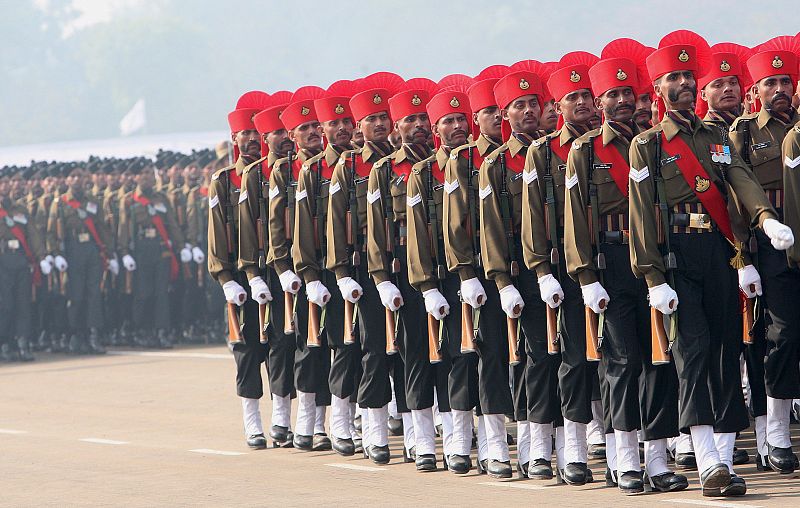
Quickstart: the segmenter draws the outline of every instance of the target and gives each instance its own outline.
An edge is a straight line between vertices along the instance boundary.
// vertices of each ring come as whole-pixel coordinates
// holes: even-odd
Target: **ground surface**
[[[579,488],[529,480],[497,481],[472,473],[461,478],[444,471],[422,474],[402,462],[400,438],[391,438],[394,458],[389,466],[377,467],[360,458],[343,458],[332,452],[304,452],[283,449],[247,450],[241,431],[241,406],[234,394],[234,363],[223,346],[178,349],[167,352],[120,351],[104,356],[85,357],[41,356],[36,363],[0,365],[0,506],[228,506],[305,505],[394,506],[487,505],[568,507],[583,506],[728,506],[741,508],[800,506],[800,478],[757,471],[752,462],[736,470],[747,479],[749,494],[743,498],[713,500],[702,497],[695,473],[690,473],[691,488],[685,492],[627,497],[599,482]],[[738,445],[753,452],[752,432],[747,432]],[[596,478],[602,478],[606,464],[595,460],[591,465]],[[261,410],[267,423],[270,412],[268,399]],[[800,430],[795,428],[795,443]]]

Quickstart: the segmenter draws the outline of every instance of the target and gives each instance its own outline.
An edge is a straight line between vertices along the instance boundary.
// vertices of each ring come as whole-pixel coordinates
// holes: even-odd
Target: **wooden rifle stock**
[[[67,284],[68,278],[67,271],[61,271],[63,272],[59,272],[59,282],[60,286],[59,290],[61,295],[66,295],[67,291]]]
[[[395,313],[387,308],[385,311],[386,344],[386,355],[393,355],[398,352],[396,340],[396,326]]]
[[[432,314],[427,313],[428,329],[429,363],[434,364],[440,363],[442,360],[441,354],[439,348],[439,337],[441,322],[435,318]],[[442,313],[445,309],[441,309]]]
[[[294,312],[294,296],[289,292],[284,292],[284,335],[290,335],[295,333],[295,328],[293,316]]]
[[[521,361],[518,349],[518,318],[513,318],[507,317],[507,336],[509,359],[509,365],[514,366],[518,365]]]
[[[267,308],[269,303],[264,304],[259,304],[259,338],[261,344],[267,344],[268,342],[267,324],[266,320],[267,314]]]
[[[461,339],[460,350],[462,354],[472,353],[477,350],[474,338],[474,318],[472,306],[462,300],[461,305]]]
[[[600,350],[599,337],[599,315],[594,312],[590,307],[586,306],[585,310],[586,360],[590,362],[600,361],[602,354]]]
[[[306,345],[310,348],[316,348],[321,347],[320,334],[320,307],[312,302],[308,302],[308,311],[307,334]]]
[[[344,305],[344,332],[343,341],[345,345],[350,345],[355,343],[355,331],[353,323],[355,312],[355,303],[345,300]]]
[[[742,322],[743,320],[742,340],[745,345],[752,345],[754,341],[755,306],[755,298],[748,298],[744,297]]]
[[[244,339],[243,338],[239,320],[237,305],[233,303],[227,303],[228,336],[229,343],[233,345],[243,343]]]
[[[668,336],[664,326],[664,317],[662,313],[656,309],[651,307],[651,333],[652,365],[660,365],[669,363],[670,359]]]
[[[547,338],[547,346],[548,354],[553,355],[560,353],[560,343],[558,335],[558,322],[557,309],[552,308],[548,305],[546,305],[546,316]]]
[[[125,286],[124,290],[125,294],[132,294],[132,273],[130,270],[126,270],[125,273],[125,280],[124,282]]]
[[[204,287],[205,279],[205,271],[204,264],[200,263],[197,268],[197,285],[200,289]]]

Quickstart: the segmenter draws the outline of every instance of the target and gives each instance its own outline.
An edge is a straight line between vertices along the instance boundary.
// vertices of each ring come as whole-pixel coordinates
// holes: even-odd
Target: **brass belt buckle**
[[[16,250],[20,248],[20,243],[18,239],[10,239],[12,240],[8,240],[8,248],[12,250]]]
[[[689,228],[711,230],[712,228],[711,218],[708,214],[690,213],[689,216]]]
[[[145,231],[145,238],[149,238],[151,239],[156,237],[156,233],[157,233],[155,228],[146,228]]]
[[[80,233],[78,236],[78,242],[81,243],[85,243],[89,241],[89,233]]]

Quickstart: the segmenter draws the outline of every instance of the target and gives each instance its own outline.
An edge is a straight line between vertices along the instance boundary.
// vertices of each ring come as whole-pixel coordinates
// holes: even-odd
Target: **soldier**
[[[721,346],[723,342],[740,340],[735,324],[737,278],[728,262],[732,252],[729,242],[734,242],[723,192],[729,184],[755,222],[786,249],[793,243],[792,230],[775,220],[776,215],[759,186],[734,150],[716,148],[724,143],[718,129],[706,126],[691,111],[696,97],[697,50],[690,42],[663,45],[647,58],[647,66],[658,100],[667,110],[665,118],[652,129],[635,137],[630,150],[629,208],[631,265],[636,276],[646,279],[651,307],[667,316],[680,309],[673,352],[679,379],[679,428],[691,432],[704,496],[741,495],[747,490],[744,480],[732,474],[732,456],[735,432],[748,426],[743,398],[723,389],[724,384],[740,385],[740,379],[722,379],[722,372],[733,372],[722,365]],[[713,313],[707,305],[711,300],[715,303]],[[653,203],[658,203],[660,213],[655,213]],[[725,413],[725,421],[716,417]],[[702,151],[710,146],[710,154]],[[667,277],[675,281],[668,285]]]
[[[766,307],[769,315],[767,337],[773,346],[768,350],[764,366],[766,393],[766,449],[760,448],[758,455],[762,467],[769,465],[775,472],[787,474],[796,470],[797,458],[792,451],[789,429],[789,421],[792,399],[800,397],[800,373],[798,352],[800,347],[800,319],[793,301],[798,295],[800,277],[787,263],[785,250],[786,246],[774,241],[764,232],[754,229],[752,245],[757,252],[758,271],[752,264],[739,270],[740,285],[748,298],[753,298],[762,293],[762,284]],[[796,122],[798,115],[791,105],[798,73],[798,56],[787,49],[777,47],[754,54],[746,63],[753,84],[751,92],[761,104],[761,111],[741,116],[730,128],[730,138],[733,146],[751,168],[771,204],[777,212],[777,220],[783,220],[784,195],[782,142]]]
[[[688,487],[686,477],[668,471],[666,454],[667,438],[677,436],[677,378],[673,364],[654,366],[651,361],[650,318],[646,303],[646,284],[634,277],[630,267],[628,247],[628,154],[630,142],[640,129],[633,119],[638,85],[635,63],[624,57],[606,57],[590,68],[588,72],[597,107],[602,109],[605,121],[600,129],[590,131],[576,140],[568,156],[566,175],[565,224],[565,251],[568,273],[580,283],[584,304],[596,314],[605,313],[605,328],[601,359],[609,386],[609,411],[614,432],[606,437],[608,476],[626,495],[644,492],[640,464],[637,430],[641,430],[645,446],[645,465],[651,487],[658,491],[677,491]]]
[[[66,181],[68,190],[52,202],[49,215],[47,234],[48,250],[55,254],[54,265],[61,274],[62,285],[66,288],[68,318],[70,327],[69,352],[75,354],[84,352],[103,353],[99,332],[104,326],[101,279],[108,266],[111,236],[103,220],[99,203],[87,195],[89,173],[82,167],[76,166],[68,170]]]
[[[298,409],[293,441],[294,447],[304,450],[331,449],[331,443],[324,431],[325,407],[331,403],[328,382],[330,355],[324,335],[319,337],[320,347],[309,347],[307,338],[309,305],[313,304],[322,309],[332,297],[326,287],[319,281],[311,281],[302,292],[297,275],[293,272],[292,249],[294,237],[294,215],[297,201],[305,197],[296,187],[302,164],[322,150],[321,130],[313,106],[313,100],[325,91],[317,87],[302,87],[296,91],[281,114],[281,120],[289,135],[289,139],[299,148],[296,153],[290,150],[287,157],[276,161],[270,179],[269,225],[270,259],[278,274],[284,290],[290,292],[296,287],[295,317],[296,347],[294,371],[298,402]]]
[[[391,398],[388,357],[386,353],[386,322],[379,294],[368,273],[366,258],[366,246],[368,178],[373,164],[393,151],[387,139],[392,128],[388,112],[389,90],[377,88],[369,88],[353,95],[349,103],[357,129],[365,138],[363,148],[342,153],[331,178],[328,206],[327,250],[328,256],[326,268],[336,273],[337,283],[345,294],[354,295],[361,289],[357,312],[359,340],[362,351],[362,374],[358,389],[357,403],[362,409],[362,436],[364,453],[375,463],[386,464],[391,459],[388,444],[388,403]],[[348,234],[347,220],[351,226]]]

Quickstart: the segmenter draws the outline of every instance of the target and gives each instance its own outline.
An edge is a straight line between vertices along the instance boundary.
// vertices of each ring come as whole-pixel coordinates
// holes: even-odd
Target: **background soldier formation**
[[[793,241],[800,224],[800,127],[798,85],[800,37],[780,36],[752,49],[729,42],[711,46],[695,33],[681,30],[666,35],[655,49],[626,38],[610,42],[599,56],[573,51],[556,62],[525,61],[488,67],[474,77],[454,73],[437,82],[382,72],[321,88],[245,93],[228,116],[235,164],[213,153],[161,154],[154,164],[144,159],[6,168],[0,180],[5,225],[0,252],[4,297],[3,358],[30,358],[30,339],[35,347],[100,352],[102,343],[168,347],[176,340],[207,340],[225,306],[248,447],[267,447],[259,406],[263,391],[261,364],[266,364],[273,409],[268,433],[275,446],[362,455],[378,465],[390,462],[389,433],[403,433],[403,459],[424,472],[438,469],[436,434],[443,438],[443,468],[460,475],[472,470],[471,449],[477,447],[477,471],[499,479],[512,477],[506,417],[517,423],[518,476],[580,485],[594,481],[587,459],[606,457],[605,483],[629,494],[685,490],[688,479],[670,468],[697,468],[705,496],[744,496],[747,484],[733,469],[751,458],[735,446],[736,435],[755,420],[757,468],[787,474],[798,468],[788,432],[793,399],[800,399],[800,312],[800,252]],[[227,305],[201,269],[207,244],[209,274],[220,284]],[[291,399],[298,401],[296,421],[291,423]]]

